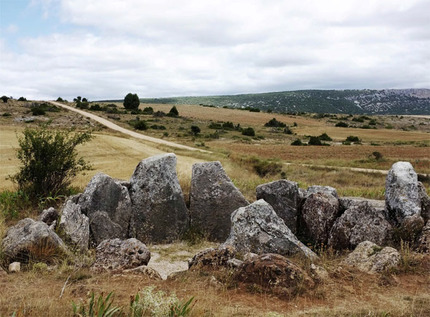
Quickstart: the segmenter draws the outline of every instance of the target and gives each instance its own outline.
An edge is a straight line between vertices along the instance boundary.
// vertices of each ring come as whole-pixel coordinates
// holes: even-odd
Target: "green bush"
[[[325,133],[321,134],[319,137],[318,135],[319,140],[324,141],[332,141],[332,138],[327,135],[327,133]]]
[[[172,117],[178,117],[179,115],[179,113],[176,107],[177,106],[173,106],[170,110],[168,114],[167,115],[167,116]]]
[[[140,130],[147,130],[148,128],[148,127],[145,121],[138,120],[140,121],[135,121],[135,123],[133,125],[135,129]]]
[[[191,127],[191,131],[195,137],[196,136],[201,132],[201,130],[198,126],[194,125],[192,126]]]
[[[285,127],[283,131],[285,134],[289,134],[289,135],[293,134],[293,132],[288,126],[286,127]]]
[[[268,122],[263,125],[266,127],[286,127],[286,124],[277,120],[278,119],[274,118],[268,121]]]
[[[151,115],[155,112],[154,111],[152,107],[145,107],[142,112],[142,113],[147,115]]]
[[[156,130],[166,130],[166,127],[163,125],[158,125],[154,124],[156,125],[151,125],[150,128]]]
[[[220,123],[211,122],[208,127],[211,129],[222,129],[222,124]]]
[[[336,122],[335,127],[348,127],[348,124],[342,121],[337,123]]]
[[[251,127],[249,127],[242,130],[242,135],[249,136],[255,136],[255,130]]]
[[[20,101],[26,101],[28,100],[24,97],[21,97],[17,100]]]
[[[358,144],[362,142],[361,141],[357,136],[348,136],[344,142],[344,143],[346,142]]]
[[[319,146],[323,145],[320,139],[318,138],[320,137],[312,136],[311,136],[308,142],[308,145],[315,145]]]
[[[4,95],[1,97],[0,98],[4,103],[7,103],[10,98]]]
[[[293,146],[300,146],[304,145],[300,139],[298,139],[294,140],[291,144]]]
[[[31,109],[32,115],[37,116],[41,115],[45,115],[46,114],[45,110],[41,107],[32,107]]]
[[[58,97],[56,101],[59,102],[64,102],[64,100],[60,97]]]
[[[98,104],[93,104],[95,105],[91,105],[89,109],[89,110],[96,111],[100,111],[105,110]]]
[[[33,198],[41,198],[65,193],[72,180],[80,171],[88,170],[91,168],[84,159],[77,157],[76,145],[77,146],[91,140],[91,133],[76,133],[70,130],[49,130],[47,125],[37,128],[26,128],[18,141],[20,147],[17,152],[17,156],[21,163],[21,166],[18,173],[10,178],[19,185],[19,189]]]
[[[123,103],[125,109],[138,109],[140,102],[139,98],[137,94],[133,94],[129,93],[125,96]]]

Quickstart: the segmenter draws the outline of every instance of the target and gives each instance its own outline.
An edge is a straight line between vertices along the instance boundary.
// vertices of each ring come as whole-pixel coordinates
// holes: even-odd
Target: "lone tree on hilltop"
[[[134,109],[138,109],[140,102],[139,98],[137,94],[128,93],[125,97],[124,100],[123,104],[125,109],[129,109],[130,110]]]

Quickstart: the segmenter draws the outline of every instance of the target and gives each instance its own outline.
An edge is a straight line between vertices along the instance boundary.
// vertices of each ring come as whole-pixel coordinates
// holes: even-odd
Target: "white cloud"
[[[328,1],[307,0],[297,1],[268,0],[238,1],[199,1],[135,0],[125,1],[103,0],[35,0],[34,5],[41,5],[45,15],[71,25],[72,31],[33,38],[21,38],[21,53],[12,52],[5,41],[0,46],[2,76],[0,83],[6,94],[21,95],[28,93],[30,98],[87,96],[91,99],[120,98],[131,91],[143,96],[157,96],[219,94],[317,88],[383,88],[430,87],[430,23],[426,12],[430,11],[430,1],[379,0],[353,1],[332,0]]]

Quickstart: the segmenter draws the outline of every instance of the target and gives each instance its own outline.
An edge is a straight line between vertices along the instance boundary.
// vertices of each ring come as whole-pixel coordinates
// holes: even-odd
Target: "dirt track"
[[[52,104],[66,109],[78,113],[83,116],[91,119],[113,130],[117,131],[135,138],[155,143],[181,149],[193,151],[209,152],[209,151],[198,149],[188,146],[156,138],[144,135],[121,127],[110,121],[94,114],[72,107],[61,103],[52,101],[47,101]]]

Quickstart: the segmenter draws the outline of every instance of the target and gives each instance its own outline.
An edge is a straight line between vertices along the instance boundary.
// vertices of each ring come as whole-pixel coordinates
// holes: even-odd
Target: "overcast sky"
[[[30,0],[0,0],[0,95],[38,99],[63,97],[69,99],[80,95],[92,100],[122,98],[129,92],[137,93],[141,97],[232,94],[307,89],[337,89],[430,88],[430,0],[228,0]]]

